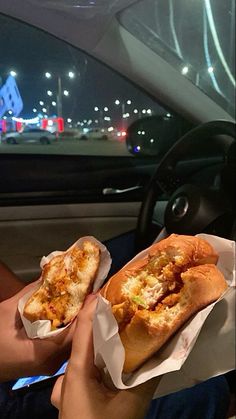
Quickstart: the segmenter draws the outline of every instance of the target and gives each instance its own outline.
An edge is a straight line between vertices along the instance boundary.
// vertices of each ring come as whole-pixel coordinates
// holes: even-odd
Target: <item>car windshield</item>
[[[176,0],[141,0],[120,13],[120,21],[125,28],[180,72],[231,115],[235,118],[235,0],[200,0],[196,1]]]

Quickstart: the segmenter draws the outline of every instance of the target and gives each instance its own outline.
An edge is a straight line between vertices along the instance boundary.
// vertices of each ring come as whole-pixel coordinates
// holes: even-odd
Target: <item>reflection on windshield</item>
[[[137,37],[181,72],[183,76],[187,77],[233,116],[235,104],[235,2],[230,0],[200,0],[196,1],[176,0],[143,0],[126,9],[120,16],[122,24]]]

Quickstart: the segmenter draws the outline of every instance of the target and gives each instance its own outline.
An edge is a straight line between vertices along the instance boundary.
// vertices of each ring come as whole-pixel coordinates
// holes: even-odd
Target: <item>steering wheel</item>
[[[199,188],[190,184],[186,184],[178,178],[176,171],[176,166],[177,162],[187,157],[189,151],[194,147],[198,147],[199,143],[212,137],[213,143],[211,149],[213,152],[216,141],[222,148],[225,167],[229,164],[227,154],[229,147],[236,144],[235,139],[235,123],[230,121],[218,120],[204,123],[189,131],[174,144],[163,157],[158,166],[147,187],[140,211],[137,224],[135,242],[137,251],[139,251],[151,244],[148,238],[152,228],[152,222],[154,207],[160,196],[164,193],[169,199],[165,212],[164,223],[167,233],[188,234],[193,235],[205,231],[207,227],[220,217],[230,211],[232,197],[227,195],[234,194],[234,192],[224,192],[221,188],[221,192],[209,189]],[[223,135],[225,137],[215,137]]]

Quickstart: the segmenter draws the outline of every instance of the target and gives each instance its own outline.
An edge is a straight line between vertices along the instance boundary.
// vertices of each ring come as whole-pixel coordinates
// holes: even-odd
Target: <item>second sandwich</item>
[[[102,296],[111,303],[112,311],[118,323],[120,337],[125,350],[125,360],[123,370],[126,373],[132,372],[140,366],[163,346],[178,329],[194,314],[219,298],[228,287],[224,277],[215,265],[218,260],[218,255],[210,244],[205,240],[199,237],[174,234],[150,247],[146,256],[127,265],[111,278],[101,291]]]

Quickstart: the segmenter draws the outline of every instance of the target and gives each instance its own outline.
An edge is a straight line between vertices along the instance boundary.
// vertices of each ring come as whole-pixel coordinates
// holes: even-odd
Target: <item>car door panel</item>
[[[79,238],[88,235],[92,235],[102,242],[134,229],[136,225],[140,204],[139,202],[132,203],[125,203],[110,203],[53,205],[6,207],[0,207],[0,251],[1,259],[18,275],[25,281],[31,280],[39,275],[39,264],[41,257],[55,250],[64,250]]]
[[[98,156],[94,157],[82,156],[44,155],[0,154],[0,205],[9,204],[11,199],[15,203],[26,200],[30,205],[30,200],[35,203],[50,202],[55,203],[57,198],[60,204],[64,199],[67,203],[75,201],[78,202],[106,202],[111,200],[117,202],[130,200],[130,194],[118,194],[112,197],[108,197],[102,193],[103,189],[108,187],[121,188],[127,188],[135,186],[144,186],[149,179],[157,163],[149,159],[146,164],[140,159],[136,159],[132,157],[122,158],[109,156],[105,157]],[[142,196],[142,188],[131,193],[132,199],[140,200]]]
[[[99,157],[92,159],[86,156],[34,155],[0,154],[0,251],[1,259],[22,278],[27,281],[39,275],[39,262],[42,256],[54,250],[64,250],[80,237],[86,235],[94,235],[98,240],[104,241],[129,231],[135,229],[138,214],[143,192],[143,187],[150,178],[154,166],[146,165],[140,165],[139,161],[132,158],[127,158],[118,165],[115,158],[106,159]],[[103,194],[104,188],[128,188],[138,184],[140,188],[123,193]]]

